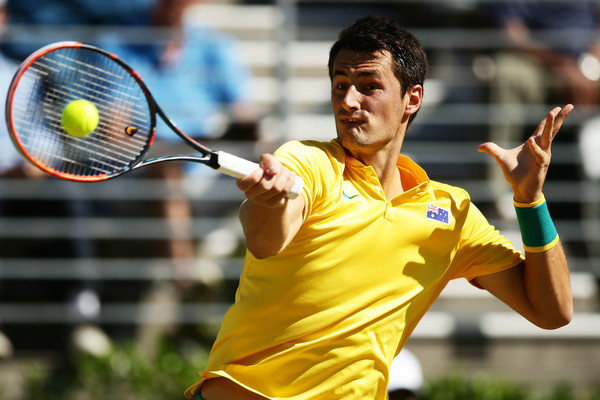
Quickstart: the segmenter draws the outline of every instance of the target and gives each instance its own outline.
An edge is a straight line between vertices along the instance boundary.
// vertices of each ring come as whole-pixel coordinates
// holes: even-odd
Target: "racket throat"
[[[211,151],[210,156],[208,162],[206,162],[206,165],[216,170],[218,170],[221,166],[219,163],[219,152],[217,151]]]

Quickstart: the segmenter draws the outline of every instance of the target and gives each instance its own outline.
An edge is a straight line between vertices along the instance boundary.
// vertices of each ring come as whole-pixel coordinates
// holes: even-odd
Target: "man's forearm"
[[[535,253],[526,252],[524,279],[526,292],[532,307],[540,320],[537,324],[548,329],[553,329],[565,325],[572,319],[573,311],[573,302],[567,262],[561,243],[559,243],[548,251]]]
[[[282,251],[286,247],[296,234],[302,222],[302,213],[304,201],[301,196],[293,200],[288,200],[284,206],[280,207],[269,207],[257,205],[248,199],[242,203],[239,214],[245,237],[248,250],[257,258],[264,258],[275,255]]]

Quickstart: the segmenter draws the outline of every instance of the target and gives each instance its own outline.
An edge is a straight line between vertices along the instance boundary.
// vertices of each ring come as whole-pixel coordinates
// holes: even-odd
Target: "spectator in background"
[[[74,35],[85,31],[67,29],[79,26],[93,27],[98,26],[156,28],[156,35],[141,30],[142,34],[123,38],[122,31],[107,29],[91,30],[85,36],[91,38],[94,43],[113,50],[122,58],[138,70],[167,114],[185,131],[193,136],[204,137],[214,137],[223,132],[225,119],[238,124],[252,124],[253,112],[250,106],[249,73],[239,58],[239,52],[233,39],[196,21],[193,28],[184,26],[184,15],[189,5],[199,1],[189,0],[119,0],[108,4],[92,0],[10,0],[7,6],[13,25],[13,36],[19,35],[19,40],[15,42],[8,41],[3,46],[5,53],[19,62],[50,40],[82,40]],[[54,35],[40,35],[39,26],[66,28],[52,31]],[[166,137],[173,137],[169,132]]]
[[[157,35],[146,41],[128,42],[121,37],[103,37],[101,46],[112,50],[138,71],[165,112],[183,131],[194,137],[207,138],[221,137],[228,124],[253,124],[254,114],[251,105],[249,82],[250,74],[240,59],[240,52],[234,39],[223,33],[210,28],[200,21],[193,21],[193,26],[184,23],[185,14],[189,6],[199,2],[192,0],[157,0],[150,15],[150,26],[156,28]],[[167,129],[158,130],[159,139],[180,141]]]
[[[184,17],[189,5],[199,1],[189,0],[122,0],[109,4],[91,0],[9,0],[8,10],[17,27],[14,35],[19,35],[20,40],[13,44],[9,42],[3,46],[9,55],[19,61],[41,46],[56,40],[84,40],[72,34],[87,32],[84,36],[92,43],[114,52],[138,71],[167,115],[183,130],[191,136],[201,138],[218,138],[227,133],[227,138],[255,139],[254,111],[250,105],[249,73],[239,58],[239,52],[233,39],[196,21],[193,28],[184,25]],[[185,233],[177,232],[191,219],[191,207],[183,198],[182,188],[177,181],[185,175],[181,165],[173,163],[149,167],[148,174],[154,178],[169,179],[171,198],[162,204],[160,213],[171,221],[175,236],[184,237]],[[166,252],[175,260],[190,260],[193,256],[192,241],[172,239]],[[159,119],[155,146],[181,142]],[[84,30],[80,28],[95,26],[140,27],[140,31],[131,31],[132,35],[124,37],[123,31],[110,29]],[[54,30],[51,38],[39,35],[39,30],[33,28],[40,25],[68,28]],[[187,263],[180,261],[180,276],[186,276]],[[194,169],[194,165],[185,165],[188,170]]]
[[[3,96],[0,108],[0,167],[0,178],[42,179],[46,176],[43,172],[26,161],[17,151],[11,140],[5,122],[5,97],[13,77],[19,65],[18,61],[0,51],[0,92]],[[95,318],[99,312],[99,309],[90,310],[88,306],[90,301],[99,306],[94,283],[86,281],[76,283],[74,289],[69,283],[59,288],[68,290],[55,290],[57,292],[66,291],[73,310],[83,321]],[[16,214],[35,214],[35,212],[21,205],[19,201],[0,199],[0,215],[12,217]],[[83,260],[91,257],[92,252],[89,241],[84,239],[73,239],[65,248],[76,257]],[[8,257],[14,257],[15,252],[26,257],[38,255],[44,251],[39,247],[32,248],[27,245],[23,248],[15,249],[13,245],[6,248],[0,245],[3,251],[0,256],[3,257],[12,252]],[[8,27],[9,17],[6,0],[0,0],[0,36],[3,36]],[[0,358],[12,355],[13,347],[9,337],[0,332]],[[55,207],[62,212],[66,212],[70,215],[79,215],[82,210],[82,206],[75,203],[63,204],[65,211],[61,206]],[[4,293],[0,285],[3,301],[10,301],[11,294]],[[27,284],[27,290],[35,287],[30,280]],[[83,268],[89,269],[94,267],[87,265]],[[2,268],[2,260],[0,260],[0,272]],[[76,344],[85,346],[85,342]],[[15,291],[13,283],[12,291]]]
[[[150,14],[150,26],[157,29],[159,39],[151,41],[128,43],[119,37],[103,37],[101,46],[112,51],[138,71],[163,110],[182,130],[191,136],[202,140],[220,138],[228,131],[231,136],[247,140],[254,139],[254,112],[251,105],[249,85],[249,72],[240,60],[236,42],[226,35],[195,21],[193,28],[184,23],[185,14],[191,4],[199,2],[191,0],[157,0]],[[166,179],[173,184],[170,189],[171,199],[163,204],[163,214],[173,221],[189,219],[191,215],[191,207],[184,198],[179,180],[198,165],[192,164],[164,163],[147,169],[152,177]],[[191,259],[194,254],[189,242],[174,240],[171,244],[171,255],[176,259]],[[181,140],[159,120],[157,131],[157,145],[181,144]],[[205,167],[198,167],[202,171],[207,171]]]
[[[598,81],[600,77],[600,49],[598,17],[599,5],[594,1],[564,1],[516,0],[490,4],[488,11],[494,25],[502,29],[508,45],[506,50],[498,52],[495,56],[496,73],[491,86],[491,101],[496,108],[499,122],[491,127],[490,140],[504,147],[520,142],[529,131],[527,116],[533,114],[525,106],[544,106],[548,103],[573,103],[581,113],[589,113],[598,103],[600,96]],[[514,215],[510,190],[495,165],[490,165],[489,173],[499,202],[498,209],[501,216],[508,217]]]
[[[18,67],[18,62],[0,51],[0,93],[2,96],[2,107],[0,107],[0,116],[1,120],[0,127],[0,177],[36,177],[42,174],[39,170],[25,162],[23,158],[19,155],[11,141],[6,128],[4,112],[4,97],[8,90],[12,78]],[[6,0],[0,0],[0,37],[3,36],[8,26],[8,15],[6,7]]]
[[[149,26],[154,28],[151,40],[128,42],[121,37],[105,35],[99,45],[115,53],[139,73],[163,110],[183,131],[202,142],[211,139],[255,140],[255,122],[249,87],[249,72],[240,59],[240,52],[234,39],[195,20],[188,25],[185,18],[190,5],[199,3],[193,0],[157,0],[150,14]],[[142,172],[152,178],[163,179],[168,184],[169,196],[160,206],[161,215],[171,222],[173,237],[169,242],[167,252],[175,264],[178,286],[188,287],[192,283],[190,271],[195,262],[195,241],[189,236],[193,212],[192,206],[186,198],[183,178],[187,175],[218,179],[222,176],[198,164],[173,162],[149,166]],[[157,139],[153,148],[172,147],[166,150],[158,150],[159,154],[181,152],[175,146],[182,146],[180,139],[159,118],[157,129]],[[169,283],[160,283],[147,293],[144,303],[153,303],[155,299],[175,305],[185,293],[172,287]],[[151,344],[162,332],[151,327],[141,327],[140,340],[142,344]],[[211,284],[220,271],[214,271],[202,262],[203,269],[194,277],[204,283]],[[207,258],[212,254],[204,253]]]
[[[138,70],[164,110],[188,134],[198,137],[215,137],[223,133],[225,122],[252,126],[254,115],[250,106],[249,73],[241,61],[235,40],[195,20],[192,28],[184,25],[184,17],[189,5],[201,2],[197,0],[121,0],[108,3],[94,0],[9,0],[7,7],[13,26],[11,37],[19,36],[19,40],[11,42],[9,38],[3,46],[5,53],[19,62],[38,48],[54,40],[84,40],[73,36],[81,35],[92,42],[113,51]],[[125,31],[110,29],[112,27],[141,27],[140,31],[127,31],[130,35],[124,36]],[[39,26],[59,28],[40,35]],[[105,25],[103,29],[70,29],[78,27],[92,28]],[[171,133],[159,130],[168,138],[173,137]],[[145,28],[155,29],[149,32]]]
[[[199,1],[189,0],[121,0],[108,3],[93,0],[9,0],[8,8],[15,25],[11,36],[20,38],[15,43],[7,42],[3,48],[18,62],[41,46],[56,40],[79,40],[94,44],[114,52],[138,71],[167,115],[190,136],[205,138],[220,138],[225,134],[227,138],[254,139],[254,112],[250,104],[248,84],[249,72],[240,61],[236,43],[233,39],[194,20],[193,28],[185,24],[184,18],[189,5]],[[191,170],[195,166],[188,164],[164,163],[139,171],[151,177],[165,179],[169,186],[169,199],[160,204],[160,213],[171,222],[173,237],[165,251],[175,262],[180,283],[188,285],[190,261],[194,258],[194,244],[188,236],[192,210],[184,195],[180,180],[185,174],[184,168]],[[158,119],[157,138],[153,147],[179,145],[180,139]],[[46,28],[50,27],[50,35],[40,35],[42,25]],[[198,170],[208,171],[204,166]],[[90,29],[99,26],[103,29]]]

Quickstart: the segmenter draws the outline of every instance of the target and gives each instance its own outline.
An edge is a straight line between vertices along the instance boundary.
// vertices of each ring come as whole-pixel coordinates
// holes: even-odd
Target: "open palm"
[[[530,136],[524,144],[511,149],[504,149],[491,141],[480,145],[478,150],[488,154],[494,158],[500,166],[507,181],[513,190],[515,202],[530,203],[540,198],[542,194],[542,189],[550,163],[551,155],[551,145],[562,124],[574,107],[570,103],[562,108],[557,107],[550,111],[544,120],[540,122],[532,136]]]

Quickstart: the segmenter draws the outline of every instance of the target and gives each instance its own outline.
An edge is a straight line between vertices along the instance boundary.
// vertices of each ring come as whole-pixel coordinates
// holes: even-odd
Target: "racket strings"
[[[51,169],[65,174],[86,176],[113,175],[127,168],[145,153],[152,135],[153,123],[145,93],[131,73],[107,55],[85,48],[59,48],[45,54],[34,61],[24,72],[15,90],[12,114],[14,132],[29,157]],[[95,105],[99,113],[99,123],[94,132],[82,138],[71,136],[62,128],[61,117],[65,106],[76,99],[86,99]],[[133,126],[138,132],[132,136],[127,135],[126,129]]]
[[[110,169],[100,167],[105,163],[93,156],[94,152],[93,146],[101,144],[98,138],[92,136],[89,140],[81,140],[70,136],[62,132],[61,117],[60,109],[56,107],[39,107],[36,101],[46,105],[55,103],[69,97],[72,93],[64,90],[60,87],[55,87],[41,91],[38,81],[36,92],[44,92],[44,98],[40,100],[33,97],[25,108],[15,103],[14,108],[21,112],[15,113],[15,121],[24,124],[33,122],[31,131],[39,133],[34,140],[27,140],[27,148],[37,160],[55,169],[62,169],[70,173],[85,175],[90,175],[86,170],[86,166],[98,173],[109,173]],[[45,72],[51,69],[41,63],[35,67],[43,67],[36,71],[34,67],[31,71],[48,76]],[[110,160],[115,166],[123,162],[119,158],[111,157],[108,152],[104,160]],[[88,164],[84,163],[79,155],[89,153],[90,155]],[[58,134],[64,142],[56,142],[52,132],[59,132]],[[135,157],[137,153],[135,148],[130,152],[129,157]],[[22,119],[28,115],[32,114],[33,118]],[[43,128],[50,127],[50,132]],[[58,164],[54,161],[63,161]],[[70,170],[65,170],[68,165]],[[45,113],[39,113],[45,109]],[[128,151],[126,146],[124,151]]]

